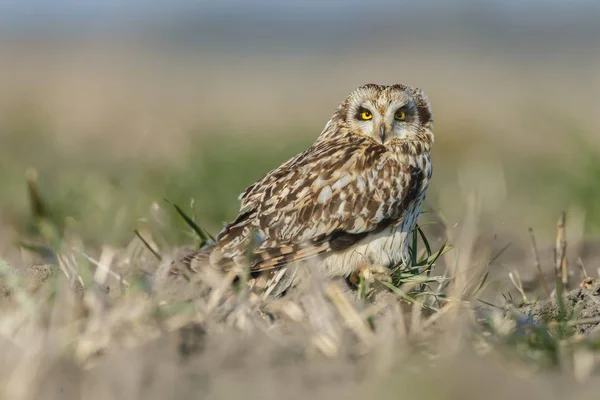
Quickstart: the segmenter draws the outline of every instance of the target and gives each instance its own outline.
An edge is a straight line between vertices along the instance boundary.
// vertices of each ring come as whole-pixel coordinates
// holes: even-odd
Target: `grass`
[[[88,243],[93,243],[98,247],[104,244],[122,244],[135,229],[144,226],[154,204],[167,199],[189,211],[190,200],[194,200],[194,208],[203,212],[197,216],[209,230],[219,231],[222,223],[232,218],[238,211],[237,196],[252,182],[259,178],[268,170],[284,161],[309,144],[306,137],[282,142],[279,146],[273,146],[270,139],[257,140],[251,135],[214,132],[218,140],[200,140],[197,135],[191,134],[188,150],[167,161],[145,159],[141,154],[139,159],[106,159],[110,153],[108,149],[100,149],[97,153],[81,154],[80,149],[67,150],[57,142],[51,131],[44,130],[36,121],[22,120],[11,122],[9,129],[2,132],[1,161],[6,166],[0,169],[0,178],[6,189],[0,194],[1,216],[21,231],[30,232],[31,224],[25,200],[26,193],[25,180],[26,171],[33,168],[37,171],[40,190],[45,195],[54,223],[62,230],[68,227],[76,232]],[[162,218],[180,228],[162,232],[171,239],[182,243],[189,239],[189,233],[183,231],[185,224],[177,217],[177,213],[165,212]]]
[[[348,397],[342,388],[330,394],[336,384],[350,385],[350,392],[379,393],[386,398],[399,390],[426,398],[444,398],[444,393],[431,386],[444,381],[438,374],[449,374],[461,381],[475,364],[493,370],[507,364],[516,372],[505,376],[516,383],[525,373],[552,374],[552,370],[586,383],[593,375],[599,337],[575,335],[579,317],[569,308],[573,297],[566,297],[566,312],[549,312],[540,320],[533,316],[539,310],[534,303],[528,313],[513,307],[478,307],[476,301],[489,279],[485,270],[473,271],[469,254],[476,224],[465,223],[453,249],[444,242],[436,249],[421,226],[413,232],[411,250],[412,268],[395,271],[392,283],[381,282],[388,288],[371,297],[373,288],[364,278],[357,295],[335,282],[318,279],[280,299],[263,298],[246,290],[230,290],[231,276],[212,277],[201,273],[190,281],[163,280],[177,242],[167,243],[159,256],[154,247],[166,230],[193,232],[200,241],[211,240],[192,215],[175,203],[157,202],[159,211],[177,216],[161,225],[154,225],[122,247],[103,246],[97,259],[88,254],[86,241],[72,233],[50,213],[51,207],[36,185],[35,176],[29,176],[31,238],[52,253],[51,262],[44,252],[43,256],[53,273],[42,275],[30,267],[24,274],[4,260],[0,268],[7,297],[1,302],[5,312],[0,321],[0,330],[7,346],[12,373],[0,371],[0,386],[6,398],[34,398],[43,392],[50,397],[85,389],[86,397],[111,392],[115,398],[159,398],[167,392],[182,397],[261,397],[271,395],[258,382],[298,397],[307,391],[300,383],[304,378],[312,382],[309,392],[321,396]],[[436,264],[452,253],[456,263],[444,262],[444,269]],[[495,389],[507,396],[517,392],[505,387]],[[571,393],[580,393],[572,383],[564,383]],[[457,369],[448,367],[452,361],[466,365]],[[395,387],[398,380],[405,383],[402,389]],[[198,207],[197,214],[207,214],[206,210]],[[447,390],[454,386],[443,382]]]
[[[477,203],[464,201],[464,193],[451,197],[466,213],[455,224],[431,222],[444,219],[433,212],[423,213],[411,240],[411,268],[394,270],[392,282],[361,279],[358,292],[316,276],[290,295],[279,299],[263,298],[247,289],[230,290],[232,276],[195,276],[189,281],[164,279],[181,246],[200,247],[238,212],[237,195],[250,183],[309,144],[312,139],[290,130],[283,140],[241,132],[226,133],[216,128],[192,134],[176,157],[161,159],[111,157],[110,151],[99,146],[95,153],[65,146],[33,112],[24,112],[2,130],[0,153],[0,218],[16,232],[0,262],[1,292],[8,294],[1,299],[0,336],[5,354],[0,359],[0,398],[77,398],[162,398],[173,395],[184,398],[295,397],[392,397],[400,393],[426,399],[452,397],[479,398],[478,382],[490,382],[481,389],[491,398],[526,396],[536,398],[554,384],[574,398],[584,398],[595,384],[600,338],[594,320],[595,289],[570,291],[549,301],[524,292],[519,273],[511,274],[518,290],[511,288],[507,273],[500,276],[489,266],[504,256],[479,240],[480,228]],[[541,157],[523,174],[519,162],[507,167],[510,190],[524,187],[524,196],[543,188],[548,194],[561,189],[548,211],[575,198],[586,213],[586,224],[593,229],[598,225],[593,180],[598,169],[591,146],[582,145],[576,166],[569,171]],[[450,181],[455,167],[441,168],[435,179]],[[492,290],[491,280],[500,281],[502,290]],[[536,377],[534,382],[523,385],[523,376]],[[439,194],[433,186],[431,200],[435,204]],[[514,299],[521,291],[528,300]],[[501,293],[509,301],[498,303]],[[496,385],[500,378],[511,384]]]
[[[584,135],[576,133],[573,137],[573,141],[570,145],[569,154],[577,154],[577,160],[573,166],[572,161],[565,164],[547,159],[538,160],[538,167],[528,175],[528,179],[536,179],[541,185],[553,189],[551,194],[561,203],[567,205],[576,205],[586,212],[586,220],[590,233],[598,233],[600,228],[600,207],[596,200],[600,195],[600,186],[591,183],[600,175],[600,161],[592,143],[587,142]]]

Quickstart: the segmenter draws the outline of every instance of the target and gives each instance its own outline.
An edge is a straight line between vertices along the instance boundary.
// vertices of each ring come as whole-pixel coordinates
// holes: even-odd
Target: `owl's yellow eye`
[[[394,118],[397,120],[402,121],[406,119],[406,115],[404,111],[399,111],[395,113]]]
[[[369,120],[373,118],[373,116],[371,112],[367,110],[364,110],[360,115],[362,120]]]

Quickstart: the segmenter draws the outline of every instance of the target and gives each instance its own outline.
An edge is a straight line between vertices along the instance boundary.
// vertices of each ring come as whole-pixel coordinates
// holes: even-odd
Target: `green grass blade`
[[[413,251],[410,252],[411,261],[411,265],[416,265],[418,261],[417,262],[418,246],[418,237],[417,228],[414,228],[412,232],[412,246],[408,249]]]
[[[492,257],[488,263],[488,265],[490,265],[498,259],[512,244],[513,243],[509,242],[504,247],[500,249],[496,255]]]
[[[423,231],[422,230],[420,225],[417,225],[416,229],[419,234],[420,235],[427,252],[428,258],[432,254],[430,245]]]
[[[200,247],[204,246],[209,240],[215,243],[215,238],[209,233],[205,231],[191,218],[177,205],[167,199],[164,200],[168,203],[173,206],[178,213],[193,230],[194,230],[201,240]]]
[[[149,251],[160,261],[162,261],[162,256],[155,250],[152,247],[142,236],[139,232],[138,230],[134,230],[134,232],[136,235],[142,242]]]
[[[31,212],[35,219],[46,218],[48,217],[47,207],[42,199],[38,186],[37,176],[37,171],[32,169],[27,172],[26,177],[28,196],[30,204]]]
[[[48,246],[42,244],[28,243],[24,241],[19,242],[19,246],[28,251],[36,254],[46,261],[46,262],[54,264],[58,264],[58,261],[55,250]]]
[[[452,248],[451,246],[447,246],[447,239],[442,245],[440,248],[440,250],[436,253],[431,261],[428,261],[428,265],[431,266],[439,259],[440,256],[444,254],[453,249]]]
[[[405,292],[394,285],[388,282],[379,281],[381,283],[393,292],[397,294],[404,299],[412,303],[416,303],[422,305],[424,305],[422,303],[410,296]]]
[[[473,293],[476,295],[481,292],[485,288],[487,279],[488,279],[490,273],[491,272],[487,271],[479,284],[477,288]]]

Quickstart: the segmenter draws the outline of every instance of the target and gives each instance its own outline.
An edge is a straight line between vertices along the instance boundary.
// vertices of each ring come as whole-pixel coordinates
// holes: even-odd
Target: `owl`
[[[240,194],[241,207],[238,216],[219,233],[215,244],[184,257],[183,264],[189,269],[196,270],[204,264],[223,270],[249,266],[252,274],[276,270],[303,262],[310,268],[317,268],[326,275],[346,277],[368,266],[393,267],[409,262],[408,247],[432,174],[430,151],[434,142],[432,112],[428,98],[422,90],[398,84],[390,86],[367,84],[356,89],[340,104],[312,146],[268,173]]]

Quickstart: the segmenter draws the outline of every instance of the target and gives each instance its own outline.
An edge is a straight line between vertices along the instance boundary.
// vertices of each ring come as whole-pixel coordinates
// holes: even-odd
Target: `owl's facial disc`
[[[404,104],[390,104],[390,106],[386,112],[386,122],[390,133],[386,135],[388,140],[395,138],[400,139],[410,139],[412,136],[416,135],[419,129],[419,121],[416,107],[412,101],[409,101]]]
[[[360,132],[364,135],[369,136],[382,144],[384,144],[393,139],[408,139],[418,131],[418,117],[416,112],[416,108],[412,102],[409,101],[405,103],[394,102],[378,107],[374,104],[368,103],[364,103],[357,108],[354,114],[354,123]]]
[[[362,134],[372,137],[377,140],[380,136],[381,127],[383,126],[382,121],[382,117],[377,108],[370,104],[361,104],[356,110],[352,118],[353,122]]]

